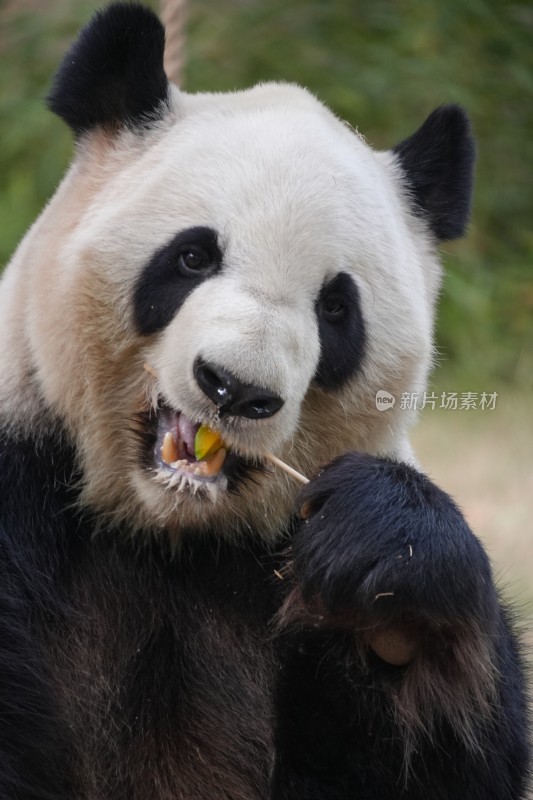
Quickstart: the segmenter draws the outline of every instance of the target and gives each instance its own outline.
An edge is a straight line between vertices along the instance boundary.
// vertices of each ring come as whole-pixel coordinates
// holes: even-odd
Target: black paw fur
[[[486,630],[498,619],[497,600],[488,559],[480,543],[470,530],[459,509],[447,494],[436,486],[424,475],[409,465],[360,453],[347,453],[334,461],[301,492],[298,503],[306,518],[297,531],[293,544],[294,571],[304,603],[321,606],[327,615],[337,615],[344,620],[352,614],[373,624],[385,624],[405,620],[427,620],[433,625],[475,623]]]

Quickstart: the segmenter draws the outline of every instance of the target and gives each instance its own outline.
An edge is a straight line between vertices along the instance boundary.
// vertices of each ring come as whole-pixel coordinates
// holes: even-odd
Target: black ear
[[[77,135],[98,126],[116,128],[126,124],[143,127],[155,116],[161,116],[168,96],[168,83],[163,67],[163,59],[165,35],[163,26],[155,14],[141,5],[119,2],[97,13],[80,33],[61,63],[48,96],[49,108],[66,121]]]
[[[403,168],[415,211],[427,220],[432,231],[439,240],[449,240],[463,236],[469,217],[473,180],[473,171],[475,159],[475,146],[468,117],[462,108],[456,105],[445,105],[433,111],[420,128],[411,136],[393,148]]]

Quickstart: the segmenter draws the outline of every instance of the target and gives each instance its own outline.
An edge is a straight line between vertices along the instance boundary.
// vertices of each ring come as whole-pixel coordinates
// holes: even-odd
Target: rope
[[[164,67],[169,80],[180,86],[182,82],[184,59],[186,0],[161,0],[161,14],[166,33],[164,59]]]

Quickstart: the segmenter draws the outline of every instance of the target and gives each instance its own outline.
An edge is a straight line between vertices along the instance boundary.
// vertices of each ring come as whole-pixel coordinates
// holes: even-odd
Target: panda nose
[[[205,362],[199,357],[195,360],[193,371],[197,384],[205,395],[218,406],[221,415],[231,415],[245,417],[251,419],[261,419],[273,416],[284,405],[284,400],[272,392],[256,386],[243,383],[233,375],[217,365]]]

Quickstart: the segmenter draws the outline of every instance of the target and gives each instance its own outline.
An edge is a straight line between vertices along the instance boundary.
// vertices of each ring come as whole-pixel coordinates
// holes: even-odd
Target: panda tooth
[[[176,461],[179,454],[177,445],[173,433],[170,431],[166,431],[161,449],[161,454],[162,460],[168,464]]]
[[[219,473],[223,465],[227,452],[225,448],[221,448],[210,460],[202,463],[201,469],[204,476],[214,476]]]

